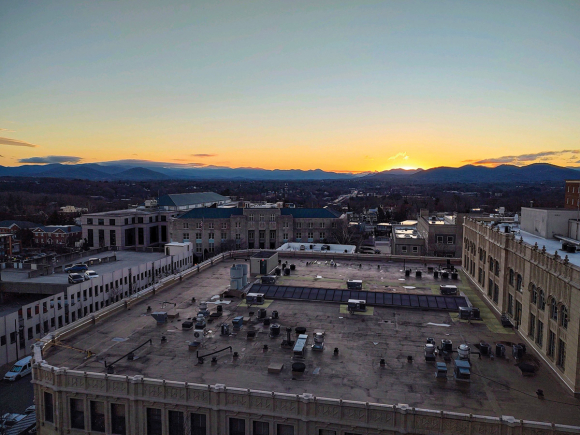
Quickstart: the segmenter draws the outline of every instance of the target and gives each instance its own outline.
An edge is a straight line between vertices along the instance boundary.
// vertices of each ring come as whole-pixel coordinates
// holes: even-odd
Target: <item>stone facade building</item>
[[[263,208],[197,208],[171,220],[170,225],[170,240],[177,242],[193,242],[195,254],[210,254],[233,249],[275,249],[287,242],[318,243],[331,239],[332,233],[343,220],[339,215],[328,209]]]
[[[533,348],[544,362],[575,395],[580,395],[580,271],[578,254],[553,253],[555,247],[559,249],[559,243],[554,240],[545,239],[518,229],[515,233],[516,223],[500,224],[490,224],[467,218],[464,224],[463,255],[463,267],[482,295],[499,314],[505,314],[517,328],[520,338],[529,348]],[[521,218],[526,221],[526,210]],[[545,245],[551,246],[549,253]]]
[[[425,242],[425,255],[430,256],[461,258],[462,244],[463,222],[464,214],[456,214],[430,215],[428,209],[421,209],[417,221],[417,230],[421,235]]]

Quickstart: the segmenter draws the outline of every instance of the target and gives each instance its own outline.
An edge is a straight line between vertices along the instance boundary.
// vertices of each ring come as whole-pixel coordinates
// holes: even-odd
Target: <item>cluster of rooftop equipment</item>
[[[448,259],[445,266],[440,265],[436,268],[433,266],[427,266],[427,273],[433,274],[434,279],[446,279],[459,280],[458,270],[452,265],[450,260]],[[410,277],[414,270],[405,267],[404,269],[405,277]],[[420,269],[415,269],[415,278],[421,278],[424,271]]]
[[[436,368],[435,377],[439,379],[447,380],[448,369],[447,364],[453,360],[453,378],[459,382],[470,382],[471,374],[471,355],[478,355],[478,358],[487,357],[491,359],[498,358],[506,359],[506,344],[500,343],[496,343],[495,349],[494,353],[491,345],[485,342],[481,342],[475,346],[478,350],[473,350],[470,345],[465,343],[460,345],[454,349],[453,342],[449,339],[442,339],[440,346],[437,346],[434,338],[428,338],[424,347],[424,356],[426,362],[436,362]],[[511,344],[512,348],[512,355],[516,362],[521,363],[526,352],[525,344],[519,343],[517,344]],[[523,374],[527,374],[534,371],[529,365],[519,364]],[[412,363],[412,356],[408,356],[408,360]],[[444,361],[437,361],[437,357],[441,357]],[[381,365],[384,365],[384,360],[381,360]]]

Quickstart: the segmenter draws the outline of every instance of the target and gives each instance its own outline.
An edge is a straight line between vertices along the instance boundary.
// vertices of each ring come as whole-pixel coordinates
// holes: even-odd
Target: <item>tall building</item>
[[[459,258],[461,256],[462,248],[463,219],[465,215],[460,213],[448,214],[430,214],[427,209],[421,209],[417,221],[417,230],[421,235],[425,242],[425,255],[430,256]]]
[[[498,217],[490,223],[467,217],[464,224],[463,255],[463,267],[486,301],[498,314],[505,315],[517,329],[520,339],[540,356],[544,364],[576,395],[580,395],[580,256],[576,249],[580,246],[578,234],[578,223],[572,210],[523,208],[520,223],[518,218],[502,219]]]

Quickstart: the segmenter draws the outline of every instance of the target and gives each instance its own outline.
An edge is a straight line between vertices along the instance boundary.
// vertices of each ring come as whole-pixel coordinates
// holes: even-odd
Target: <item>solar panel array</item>
[[[311,300],[316,301],[323,301],[345,303],[350,299],[366,300],[367,305],[373,306],[396,307],[403,307],[440,310],[458,311],[460,307],[467,307],[468,304],[464,296],[423,295],[419,294],[387,293],[379,292],[300,287],[254,284],[249,292],[254,293],[263,293],[267,299]]]

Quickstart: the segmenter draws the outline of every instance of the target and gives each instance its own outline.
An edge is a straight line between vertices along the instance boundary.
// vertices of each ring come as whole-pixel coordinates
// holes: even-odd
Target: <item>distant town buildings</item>
[[[417,231],[421,236],[425,243],[425,255],[439,257],[461,257],[462,247],[463,219],[465,215],[456,213],[452,214],[440,213],[434,214],[430,214],[428,209],[421,209],[417,221]]]
[[[565,187],[565,208],[568,209],[580,210],[580,180],[567,180]]]

